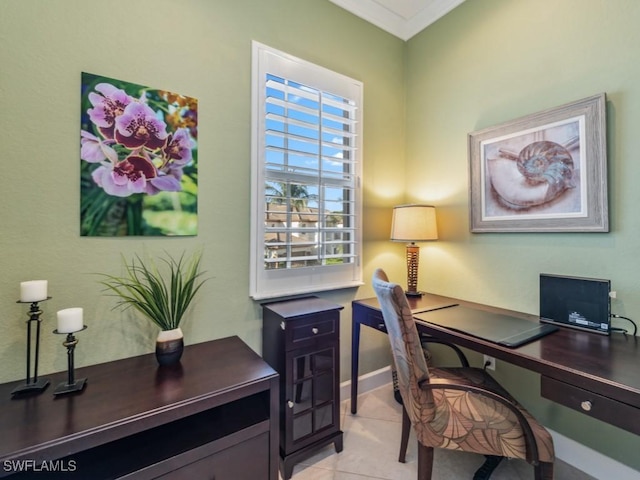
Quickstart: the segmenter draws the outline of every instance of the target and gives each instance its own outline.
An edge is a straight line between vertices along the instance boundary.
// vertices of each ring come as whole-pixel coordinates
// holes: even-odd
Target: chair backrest
[[[420,389],[418,382],[422,380],[428,380],[429,371],[413,316],[405,294],[401,286],[388,281],[388,277],[382,269],[377,269],[373,276],[373,287],[378,299],[389,338],[398,376],[398,387],[403,400],[403,404],[413,425],[418,422],[417,416],[422,407],[432,403],[431,393]]]

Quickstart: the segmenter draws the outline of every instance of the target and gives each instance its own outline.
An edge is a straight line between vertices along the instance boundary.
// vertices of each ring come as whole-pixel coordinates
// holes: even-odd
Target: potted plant
[[[200,279],[203,274],[200,270],[201,252],[197,252],[186,260],[184,252],[177,261],[165,251],[166,257],[162,257],[160,265],[152,259],[145,262],[136,254],[129,263],[122,255],[125,274],[121,276],[101,274],[104,278],[101,282],[113,296],[120,298],[114,308],[121,307],[125,308],[132,307],[157,325],[161,329],[156,342],[156,356],[160,365],[176,364],[180,359],[184,345],[180,323],[193,298],[207,279]]]

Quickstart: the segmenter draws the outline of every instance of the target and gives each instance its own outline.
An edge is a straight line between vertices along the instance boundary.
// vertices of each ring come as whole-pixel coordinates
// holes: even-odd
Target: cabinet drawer
[[[269,477],[269,442],[268,433],[264,433],[258,436],[233,446],[157,478],[163,480],[192,480],[196,479],[207,480],[254,480]]]
[[[293,346],[305,341],[312,339],[337,337],[337,318],[331,318],[315,316],[307,320],[303,320],[290,323],[286,328],[290,329],[289,346]]]
[[[636,434],[640,434],[640,409],[589,391],[573,385],[544,376],[541,376],[541,393],[543,397],[565,406],[581,412],[589,416],[611,424]]]

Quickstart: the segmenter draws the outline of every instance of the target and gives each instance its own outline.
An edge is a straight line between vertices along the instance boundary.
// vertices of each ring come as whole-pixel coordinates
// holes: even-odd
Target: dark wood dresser
[[[12,399],[11,392],[20,381],[0,385],[0,476],[15,479],[31,478],[132,479],[153,479],[278,480],[278,405],[279,378],[277,373],[237,336],[186,346],[180,365],[159,368],[153,353],[78,369],[77,377],[87,377],[87,386],[83,392],[54,398],[52,386],[39,395]],[[53,386],[66,380],[66,372],[46,376]]]
[[[343,450],[343,434],[340,428],[339,361],[339,323],[341,306],[316,297],[307,297],[263,305],[263,357],[280,375],[280,410],[281,428],[280,435],[281,473],[284,480],[290,479],[295,464],[314,453],[320,448],[333,443],[337,453]]]

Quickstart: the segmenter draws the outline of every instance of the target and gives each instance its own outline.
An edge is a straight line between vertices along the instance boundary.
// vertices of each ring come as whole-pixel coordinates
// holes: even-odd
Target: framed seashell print
[[[583,99],[468,134],[470,173],[470,230],[475,233],[492,232],[608,232],[607,179],[605,93]]]

